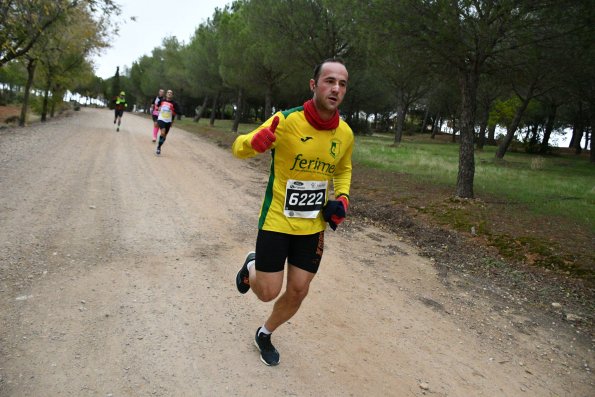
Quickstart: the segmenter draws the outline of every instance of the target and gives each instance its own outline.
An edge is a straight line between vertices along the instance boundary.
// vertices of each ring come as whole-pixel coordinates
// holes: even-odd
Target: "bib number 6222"
[[[327,181],[303,181],[289,180],[287,184],[286,189],[284,212],[287,217],[315,218],[318,214],[325,202],[325,196],[327,188]]]

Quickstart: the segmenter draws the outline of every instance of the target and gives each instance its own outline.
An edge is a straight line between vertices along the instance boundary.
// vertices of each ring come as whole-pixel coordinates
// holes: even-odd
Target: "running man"
[[[150,110],[154,124],[153,127],[153,137],[152,142],[156,142],[158,131],[159,133],[159,127],[157,122],[159,113],[158,109],[160,103],[163,99],[164,91],[163,89],[159,89],[158,94],[153,100],[151,106],[150,105]]]
[[[125,92],[121,91],[119,95],[115,98],[114,102],[115,106],[115,113],[114,123],[115,125],[117,121],[117,131],[119,131],[124,110],[126,109],[127,105],[125,97]]]
[[[177,103],[173,99],[173,95],[174,95],[172,90],[167,90],[166,96],[160,103],[158,109],[157,123],[160,130],[159,140],[157,145],[156,152],[157,156],[161,154],[161,148],[165,141],[170,129],[173,124],[176,115],[180,113],[180,109]]]
[[[262,361],[268,366],[280,364],[280,354],[271,343],[271,335],[277,328],[295,315],[308,292],[310,284],[318,270],[324,249],[324,232],[327,221],[333,230],[344,220],[349,203],[352,164],[351,159],[354,142],[353,130],[339,117],[338,109],[347,90],[348,71],[340,59],[329,59],[317,66],[309,83],[313,96],[300,107],[278,112],[254,131],[236,138],[231,150],[237,158],[249,158],[271,149],[272,161],[268,185],[260,212],[255,251],[248,253],[243,265],[236,276],[236,288],[244,295],[250,288],[262,302],[275,301],[271,314],[256,331],[255,340]],[[285,291],[281,294],[283,285],[286,260],[287,264],[287,279]],[[329,185],[332,180],[335,199],[329,200]]]

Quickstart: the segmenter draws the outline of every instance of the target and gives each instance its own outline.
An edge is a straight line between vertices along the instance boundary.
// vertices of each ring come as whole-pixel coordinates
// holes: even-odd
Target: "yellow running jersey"
[[[349,196],[352,167],[351,159],[354,142],[352,129],[341,119],[337,128],[333,130],[317,130],[306,120],[302,106],[282,112],[278,112],[258,128],[247,134],[238,136],[232,146],[232,153],[239,158],[249,158],[258,154],[249,143],[256,132],[271,125],[274,117],[279,116],[279,123],[275,132],[276,139],[271,148],[272,159],[269,179],[259,218],[259,229],[297,235],[313,234],[325,230],[326,226],[321,210],[329,198],[330,181],[332,181],[335,197],[341,195]]]

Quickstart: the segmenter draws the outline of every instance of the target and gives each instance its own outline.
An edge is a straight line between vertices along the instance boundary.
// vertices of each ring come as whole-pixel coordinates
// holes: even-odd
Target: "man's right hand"
[[[276,140],[275,131],[279,122],[279,117],[275,116],[270,127],[264,128],[258,132],[254,135],[251,141],[251,145],[253,149],[260,153],[264,152],[270,148]]]

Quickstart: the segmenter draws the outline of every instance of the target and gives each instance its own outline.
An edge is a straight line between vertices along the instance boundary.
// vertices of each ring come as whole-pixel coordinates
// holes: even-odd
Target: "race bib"
[[[313,219],[317,217],[325,202],[325,197],[327,189],[328,181],[308,181],[288,180],[286,187],[284,213],[286,217],[305,218]]]
[[[170,122],[172,121],[172,111],[170,107],[168,106],[162,106],[160,112],[160,117],[163,121]]]

